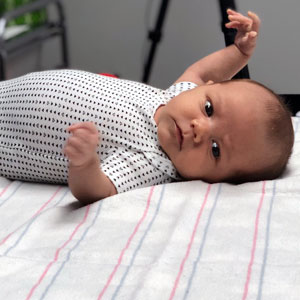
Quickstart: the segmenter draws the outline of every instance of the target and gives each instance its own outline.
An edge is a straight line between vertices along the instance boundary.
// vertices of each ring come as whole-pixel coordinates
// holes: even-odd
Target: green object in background
[[[18,25],[27,25],[31,28],[33,28],[45,23],[47,19],[47,14],[46,9],[42,9],[42,10],[35,11],[31,13],[28,13],[24,15],[12,20],[8,22],[7,27]],[[14,9],[18,7],[35,1],[36,0],[0,0],[0,15],[6,12]]]

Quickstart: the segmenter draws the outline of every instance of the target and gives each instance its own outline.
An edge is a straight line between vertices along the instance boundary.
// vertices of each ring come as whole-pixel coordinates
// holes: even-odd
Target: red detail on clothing
[[[118,78],[118,76],[112,74],[106,73],[99,73],[99,75],[108,76],[109,77]]]

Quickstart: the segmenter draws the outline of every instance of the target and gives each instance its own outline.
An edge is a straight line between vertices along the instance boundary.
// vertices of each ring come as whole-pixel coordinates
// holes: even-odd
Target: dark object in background
[[[62,60],[61,65],[55,68],[68,68],[69,62],[67,43],[67,38],[64,9],[61,0],[37,0],[20,6],[12,10],[10,10],[0,14],[0,80],[6,79],[6,64],[8,56],[18,53],[22,53],[24,49],[43,42],[48,39],[56,36],[60,37],[61,44]],[[30,23],[30,29],[22,34],[10,39],[4,39],[5,26],[15,20],[19,21],[22,16],[29,14],[35,16],[35,12],[44,12],[44,18],[40,19],[37,23],[35,22]],[[51,5],[55,6],[57,15],[57,20],[49,20],[46,15],[46,9]],[[1,9],[5,9],[2,3]]]
[[[235,36],[236,34],[236,30],[234,29],[230,29],[225,26],[225,24],[229,22],[228,16],[227,13],[227,9],[230,8],[236,11],[237,11],[236,7],[235,2],[234,0],[219,0],[219,5],[222,19],[221,22],[221,26],[223,34],[224,34],[225,42],[226,47],[234,43]],[[241,79],[245,78],[248,79],[250,78],[248,66],[247,64],[243,69],[238,72],[233,78],[234,79]]]
[[[162,29],[169,4],[169,0],[161,0],[161,5],[157,17],[156,25],[155,29],[148,32],[148,39],[152,42],[149,51],[148,58],[144,66],[144,70],[143,75],[142,82],[148,83],[152,67],[157,46],[161,39],[162,35]],[[234,43],[234,39],[236,34],[236,30],[226,28],[225,24],[229,21],[227,13],[227,9],[230,8],[236,10],[235,0],[219,0],[219,6],[221,14],[221,28],[224,35],[225,41],[225,45],[228,46]],[[300,94],[284,94],[280,95],[294,116],[300,110]],[[243,78],[250,78],[248,66],[247,64],[244,68],[233,77],[234,79]]]
[[[144,83],[148,83],[150,76],[155,54],[158,44],[161,40],[162,34],[162,30],[163,26],[169,3],[169,0],[161,0],[161,4],[157,16],[156,24],[154,29],[148,32],[148,39],[152,42],[149,50],[148,57],[144,66],[142,81]],[[224,34],[225,42],[226,46],[233,44],[236,33],[236,30],[226,28],[225,25],[229,20],[226,12],[228,8],[236,9],[235,0],[219,0],[219,5],[221,12],[221,29]],[[240,78],[250,78],[249,73],[248,66],[246,66],[234,76],[235,79]]]
[[[147,60],[144,66],[144,69],[142,81],[144,83],[148,83],[149,81],[151,71],[157,46],[161,39],[162,35],[162,30],[169,3],[169,0],[162,0],[161,3],[156,22],[155,29],[148,32],[148,38],[151,42],[151,44]]]
[[[295,115],[299,110],[300,112],[300,94],[281,94],[283,95],[279,95],[284,99],[284,101],[287,105],[293,115]]]

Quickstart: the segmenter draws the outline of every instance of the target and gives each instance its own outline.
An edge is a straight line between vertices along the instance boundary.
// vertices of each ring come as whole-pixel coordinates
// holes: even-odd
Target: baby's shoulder
[[[198,86],[198,85],[192,82],[184,81],[180,82],[177,82],[172,85],[167,89],[165,91],[166,97],[168,97],[170,99],[176,96],[185,91],[190,90]]]

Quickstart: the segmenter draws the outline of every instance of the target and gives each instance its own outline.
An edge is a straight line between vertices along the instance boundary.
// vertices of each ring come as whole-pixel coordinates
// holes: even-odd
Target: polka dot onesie
[[[160,105],[165,104],[174,96],[185,90],[195,88],[196,84],[184,82],[174,85],[164,91],[141,83],[108,77],[77,70],[56,70],[32,73],[12,80],[0,82],[0,175],[8,178],[29,181],[57,183],[67,183],[68,175],[68,159],[61,153],[69,134],[65,129],[71,125],[78,122],[91,121],[95,123],[101,135],[101,141],[98,151],[101,161],[101,168],[114,184],[119,193],[136,188],[169,182],[180,179],[172,163],[163,151],[158,142],[156,125],[153,117],[156,110]]]

